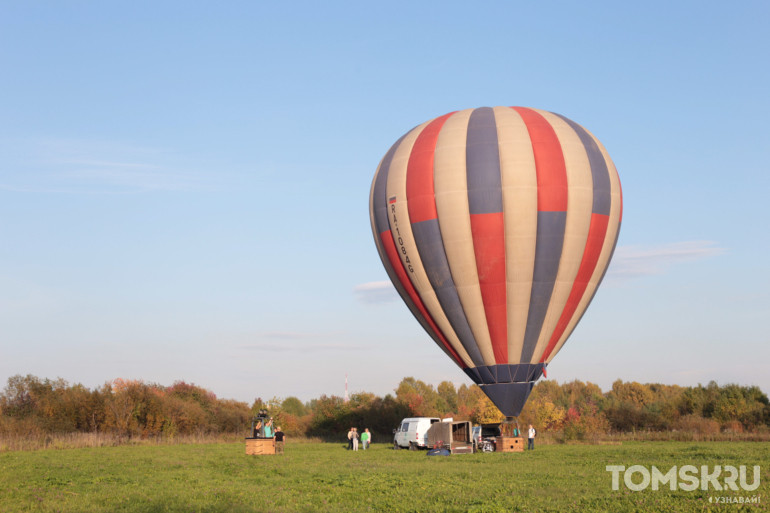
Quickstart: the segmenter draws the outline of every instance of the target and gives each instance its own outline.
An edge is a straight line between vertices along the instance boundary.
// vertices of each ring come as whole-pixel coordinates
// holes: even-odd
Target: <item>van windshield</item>
[[[409,423],[405,423],[407,422],[403,423],[402,423],[401,427],[401,431],[404,432],[408,431],[409,425]]]

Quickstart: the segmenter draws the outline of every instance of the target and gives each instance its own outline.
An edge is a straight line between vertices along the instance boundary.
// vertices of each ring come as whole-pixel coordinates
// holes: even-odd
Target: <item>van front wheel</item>
[[[393,449],[395,450],[399,450],[400,448],[400,447],[397,442],[394,442],[394,443]]]

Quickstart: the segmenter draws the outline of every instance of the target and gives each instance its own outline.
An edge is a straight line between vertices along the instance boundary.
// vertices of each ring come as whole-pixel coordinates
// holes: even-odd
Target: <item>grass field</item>
[[[243,443],[187,445],[108,447],[0,453],[0,512],[32,511],[53,512],[332,512],[348,511],[417,512],[544,512],[765,511],[769,509],[770,445],[765,443],[731,443],[633,442],[620,445],[547,445],[526,453],[498,453],[429,457],[424,452],[394,451],[382,443],[355,453],[344,450],[342,444],[314,443],[289,443],[283,456],[245,456]],[[608,465],[657,467],[662,470],[685,465],[748,465],[750,484],[754,464],[762,467],[761,486],[752,492],[652,489],[636,492],[625,489],[621,473],[619,490],[613,492],[611,473],[604,469]],[[760,504],[714,503],[742,497],[760,497]]]

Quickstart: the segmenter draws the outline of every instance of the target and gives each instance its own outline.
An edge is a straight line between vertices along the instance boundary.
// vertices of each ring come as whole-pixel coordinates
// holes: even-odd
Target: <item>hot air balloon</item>
[[[622,193],[616,169],[602,144],[585,128],[558,114],[525,107],[483,107],[452,112],[421,124],[401,137],[385,154],[375,174],[370,193],[370,216],[375,242],[384,267],[402,299],[431,338],[478,385],[505,416],[518,417],[534,385],[566,341],[590,303],[607,269],[617,240],[622,214]]]

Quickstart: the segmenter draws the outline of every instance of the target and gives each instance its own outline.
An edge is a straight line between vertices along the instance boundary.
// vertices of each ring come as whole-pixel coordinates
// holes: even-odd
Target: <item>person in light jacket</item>
[[[528,430],[528,450],[534,450],[534,441],[536,434],[536,429],[530,423]]]

